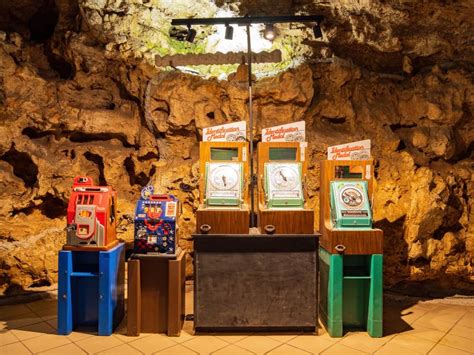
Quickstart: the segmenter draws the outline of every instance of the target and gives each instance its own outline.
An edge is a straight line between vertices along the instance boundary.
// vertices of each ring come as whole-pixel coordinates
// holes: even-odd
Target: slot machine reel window
[[[272,161],[296,161],[297,159],[297,148],[269,148],[269,160]]]
[[[210,153],[211,151],[210,157],[211,161],[237,161],[238,159],[238,148],[211,148]]]

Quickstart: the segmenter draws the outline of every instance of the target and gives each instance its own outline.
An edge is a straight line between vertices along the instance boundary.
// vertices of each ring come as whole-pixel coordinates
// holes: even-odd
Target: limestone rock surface
[[[104,21],[100,6],[116,6],[109,2],[96,1],[98,8],[88,7],[91,16],[83,17],[79,6],[66,1],[23,1],[25,18],[43,11],[57,13],[57,22],[52,30],[47,22],[22,20],[12,23],[0,16],[0,87],[0,293],[14,294],[31,287],[48,285],[57,281],[57,252],[65,241],[65,213],[73,177],[80,174],[90,175],[99,183],[114,186],[118,192],[119,238],[131,245],[134,230],[125,215],[132,215],[141,187],[152,182],[160,192],[173,193],[181,200],[183,209],[179,222],[182,248],[192,250],[190,235],[195,229],[195,213],[198,202],[198,179],[199,141],[204,127],[248,119],[248,89],[242,75],[230,75],[228,80],[206,79],[176,71],[161,71],[138,59],[115,56],[91,20]],[[375,225],[385,231],[385,282],[388,287],[404,280],[437,279],[467,287],[465,282],[473,281],[472,259],[474,251],[474,163],[472,150],[474,138],[474,90],[472,69],[455,61],[445,65],[454,52],[445,48],[465,43],[463,23],[452,41],[441,40],[438,32],[428,38],[425,47],[415,41],[416,30],[404,36],[389,25],[398,22],[409,28],[411,21],[406,9],[427,10],[424,6],[407,0],[385,14],[388,5],[361,1],[336,1],[330,9],[335,19],[346,25],[333,34],[335,53],[348,48],[347,56],[355,55],[352,62],[333,55],[329,60],[305,64],[274,77],[258,80],[254,86],[255,140],[263,127],[301,120],[306,121],[310,160],[307,190],[310,205],[319,213],[319,160],[324,159],[327,146],[362,139],[372,139],[377,193],[373,201]],[[426,22],[427,29],[441,22],[443,14],[460,20],[452,12],[463,7],[463,1],[443,6],[435,2],[436,18]],[[120,12],[107,16],[107,25],[119,27]],[[467,50],[459,58],[472,64],[472,58]],[[360,46],[374,48],[357,56]],[[8,13],[19,14],[18,6],[11,6]],[[359,10],[363,17],[352,17]],[[391,61],[401,55],[401,62]],[[242,0],[241,9],[249,4]]]

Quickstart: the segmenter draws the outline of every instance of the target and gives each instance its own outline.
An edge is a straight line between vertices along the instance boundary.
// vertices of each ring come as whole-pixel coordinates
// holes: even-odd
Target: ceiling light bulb
[[[225,39],[230,40],[234,39],[233,38],[233,27],[229,25],[226,25],[225,35]]]
[[[275,37],[275,34],[273,24],[266,24],[265,27],[264,37],[268,40],[272,41]]]
[[[188,32],[186,37],[186,41],[193,43],[194,40],[196,36],[197,32],[196,30],[191,28],[191,26],[188,26]]]
[[[323,36],[321,28],[319,24],[316,24],[313,28],[313,30],[315,38],[322,38]]]

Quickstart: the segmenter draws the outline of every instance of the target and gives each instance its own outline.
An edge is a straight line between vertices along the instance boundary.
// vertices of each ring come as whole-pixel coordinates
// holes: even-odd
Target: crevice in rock
[[[62,57],[52,52],[50,46],[45,46],[44,52],[47,58],[48,62],[50,66],[54,71],[58,73],[59,77],[62,79],[70,79],[74,77],[75,73],[74,67],[66,60]]]
[[[89,152],[86,152],[82,155],[88,160],[95,163],[98,167],[99,173],[99,185],[104,186],[108,185],[107,184],[104,173],[104,164],[103,159],[100,155]]]
[[[48,192],[45,196],[41,197],[42,202],[39,207],[42,214],[51,219],[57,218],[61,217],[66,216],[67,210],[67,202],[49,193]]]
[[[397,153],[398,152],[405,150],[407,147],[403,139],[400,139],[399,143],[396,149]]]
[[[81,143],[87,143],[97,141],[106,141],[110,140],[115,139],[119,140],[125,148],[133,148],[138,149],[138,146],[130,144],[127,140],[127,138],[124,134],[116,133],[87,133],[76,131],[64,130],[60,128],[53,130],[49,130],[43,131],[35,127],[27,127],[22,130],[22,134],[25,135],[31,139],[37,139],[53,135],[55,136],[55,139],[66,138],[72,142]]]
[[[75,131],[72,132],[68,131],[64,133],[66,133],[71,141],[72,142],[84,143],[96,141],[106,141],[110,140],[115,139],[119,140],[125,148],[133,148],[137,149],[138,147],[129,143],[125,135],[117,133],[87,133]]]
[[[458,222],[453,225],[449,226],[444,226],[444,225],[437,229],[433,234],[433,239],[441,240],[446,233],[449,232],[457,232],[463,229],[463,225],[462,227],[461,223]]]
[[[160,159],[160,155],[158,153],[152,152],[148,152],[148,153],[142,156],[139,156],[138,159],[141,162],[154,159],[158,160]]]
[[[28,287],[32,288],[43,287],[47,286],[51,286],[51,282],[47,279],[43,278],[42,279],[36,280]]]
[[[213,120],[215,119],[215,115],[214,112],[209,112],[205,115],[210,119]]]
[[[142,187],[147,185],[150,179],[145,173],[141,172],[137,175],[135,169],[135,164],[132,158],[131,157],[127,157],[124,161],[124,165],[127,172],[129,176],[129,181],[131,186],[136,185],[138,185]],[[151,172],[150,175],[152,176]]]
[[[474,141],[470,143],[468,147],[457,154],[447,161],[448,163],[453,164],[462,160],[469,159],[474,156]]]
[[[393,124],[389,126],[391,130],[395,132],[396,131],[400,129],[407,128],[412,128],[417,127],[417,125],[413,123],[414,124]]]
[[[413,260],[414,259],[410,259],[408,264],[416,267],[419,268],[425,267],[429,267],[430,262],[431,261],[426,258],[422,256],[420,256]]]
[[[43,42],[49,39],[53,34],[59,18],[59,11],[56,5],[54,0],[46,0],[33,15],[30,19],[28,23],[28,27],[30,31],[30,40],[38,42]]]
[[[37,186],[38,182],[38,166],[34,163],[29,154],[22,152],[17,151],[13,145],[8,152],[0,156],[0,160],[5,161],[10,164],[13,168],[14,175],[22,179],[24,182],[25,187],[29,188]]]
[[[21,214],[29,215],[35,211],[35,210],[39,210],[42,214],[48,218],[52,219],[61,217],[66,216],[67,210],[67,202],[49,193],[45,195],[40,197],[41,203],[37,205],[32,205],[19,209],[15,209],[11,212],[11,216],[15,216]]]
[[[22,130],[22,134],[27,136],[28,138],[33,139],[37,139],[45,137],[51,135],[56,135],[57,132],[49,130],[47,131],[42,131],[36,128],[32,127],[27,127]]]
[[[324,116],[320,119],[323,121],[326,121],[333,124],[344,124],[346,122],[346,118],[344,117],[328,117]]]

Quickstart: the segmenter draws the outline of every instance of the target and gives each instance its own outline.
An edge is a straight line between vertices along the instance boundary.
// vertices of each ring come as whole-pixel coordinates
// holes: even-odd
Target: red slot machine
[[[111,186],[95,186],[91,177],[79,176],[74,179],[72,190],[67,209],[67,244],[64,249],[84,249],[105,250],[109,249],[117,244],[116,235],[116,209],[117,193]]]

